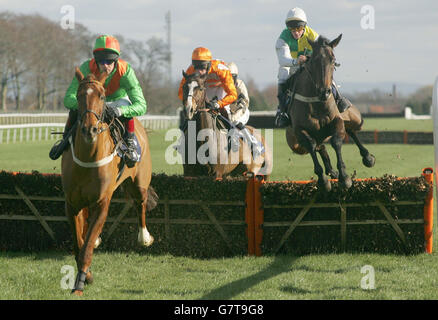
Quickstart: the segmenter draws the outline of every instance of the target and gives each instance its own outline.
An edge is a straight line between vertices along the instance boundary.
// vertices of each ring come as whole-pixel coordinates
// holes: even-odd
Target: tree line
[[[94,41],[99,34],[94,34],[81,24],[76,22],[74,29],[63,29],[60,24],[37,14],[27,15],[0,11],[0,112],[57,111],[65,111],[63,100],[66,90],[74,75],[74,68],[87,59],[91,58]],[[130,39],[115,34],[120,43],[122,51],[122,58],[133,66],[147,102],[149,114],[176,114],[176,109],[182,105],[177,95],[180,78],[170,83],[167,67],[171,57],[168,44],[163,39],[155,37],[142,41]],[[259,89],[254,78],[244,79],[250,95],[250,110],[256,111],[265,110],[275,110],[277,105],[277,85],[273,84],[263,89]],[[400,102],[410,105],[417,114],[428,113],[432,98],[432,86],[426,86],[410,96],[405,98]],[[377,90],[347,96],[354,103],[366,101],[386,105],[391,99],[388,94]]]
[[[87,59],[92,58],[92,50],[95,40],[99,35],[91,32],[84,26],[76,22],[74,29],[63,29],[61,25],[37,14],[29,15],[14,14],[9,12],[0,12],[0,111],[7,112],[34,111],[65,111],[63,104],[64,95],[74,76],[74,69]],[[122,58],[132,65],[142,88],[148,104],[148,108],[150,113],[176,114],[175,107],[178,103],[177,94],[169,95],[170,89],[177,93],[176,85],[169,84],[165,75],[166,64],[170,57],[168,46],[162,39],[154,37],[144,41],[128,39],[116,34],[122,49]]]

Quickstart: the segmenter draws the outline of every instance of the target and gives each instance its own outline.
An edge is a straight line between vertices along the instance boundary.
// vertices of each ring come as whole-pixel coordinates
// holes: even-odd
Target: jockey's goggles
[[[296,27],[288,27],[289,31],[294,32],[299,32],[304,30],[306,28],[303,26],[300,26]]]
[[[104,59],[103,60],[99,60],[98,63],[98,64],[105,65],[109,65],[115,62],[117,60]]]
[[[210,63],[209,61],[199,60],[192,60],[192,64],[195,70],[199,70],[208,69],[210,65]]]

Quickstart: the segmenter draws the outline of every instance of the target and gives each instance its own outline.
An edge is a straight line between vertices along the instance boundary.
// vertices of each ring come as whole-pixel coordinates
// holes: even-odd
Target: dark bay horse
[[[347,189],[351,187],[352,183],[351,177],[347,174],[345,164],[342,158],[341,147],[346,134],[350,135],[358,147],[361,155],[363,164],[368,167],[374,166],[375,158],[362,144],[355,133],[361,130],[363,123],[362,117],[358,109],[353,105],[341,114],[338,109],[331,89],[335,64],[335,56],[333,50],[339,43],[343,34],[331,41],[321,35],[317,41],[308,40],[313,52],[311,58],[303,65],[302,69],[297,75],[294,99],[288,115],[292,118],[292,126],[287,128],[286,135],[288,144],[295,153],[302,154],[310,153],[314,164],[314,171],[318,178],[318,186],[327,191],[331,191],[331,184],[317,158],[317,151],[321,155],[327,174],[334,178],[338,178],[341,186]],[[332,169],[328,155],[323,144],[328,139],[336,152],[338,173]]]
[[[239,146],[237,150],[228,147],[228,134],[231,133],[233,129],[228,133],[226,129],[222,129],[218,126],[217,117],[221,118],[219,111],[210,110],[205,106],[208,101],[205,87],[206,75],[201,76],[199,73],[187,74],[183,71],[183,75],[186,81],[183,87],[183,100],[184,110],[188,123],[188,127],[185,131],[184,141],[185,145],[185,151],[183,156],[184,162],[184,176],[192,176],[207,175],[214,176],[218,179],[228,175],[239,175],[246,172],[250,172],[256,175],[264,175],[267,180],[272,170],[272,152],[266,143],[264,137],[251,126],[245,126],[263,145],[266,151],[254,159],[251,154],[251,150],[247,143],[239,138]]]
[[[91,283],[93,279],[90,269],[93,252],[107,217],[108,210],[113,193],[122,182],[125,192],[133,199],[135,207],[139,214],[139,231],[138,240],[141,245],[148,246],[152,244],[154,240],[146,228],[146,210],[151,210],[156,206],[158,198],[154,190],[150,185],[152,168],[147,135],[141,123],[135,118],[135,132],[142,150],[141,159],[133,168],[125,168],[119,179],[117,179],[121,159],[115,155],[115,146],[110,134],[109,125],[104,121],[105,103],[105,90],[103,86],[108,74],[103,73],[97,78],[91,73],[85,78],[78,68],[76,68],[76,78],[80,81],[77,95],[78,101],[78,126],[70,148],[65,151],[62,157],[62,183],[66,199],[65,210],[72,230],[74,251],[78,272],[73,292],[78,295],[83,295],[84,283]]]

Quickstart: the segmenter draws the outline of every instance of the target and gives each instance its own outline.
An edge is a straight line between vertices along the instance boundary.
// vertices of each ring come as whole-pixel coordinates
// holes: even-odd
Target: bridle
[[[205,109],[206,97],[206,90],[204,86],[199,83],[200,82],[195,79],[194,79],[187,81],[185,85],[187,85],[193,81],[197,82],[198,86],[189,91],[187,95],[186,101],[189,101],[189,97],[193,108],[193,101],[195,101],[196,105],[196,110],[194,110],[194,115],[193,113],[192,120],[195,115],[201,111],[206,111],[210,109]],[[200,97],[199,101],[196,99],[194,99],[194,94],[193,96],[194,90],[197,88],[202,91],[201,97]],[[187,109],[185,105],[184,108],[184,112],[186,117],[188,117],[187,113]],[[199,108],[203,108],[204,109],[199,109]]]
[[[99,160],[91,162],[84,162],[77,158],[75,154],[73,140],[71,135],[69,139],[73,161],[78,165],[85,168],[97,168],[105,165],[112,162],[117,153],[117,146],[115,146],[113,151],[110,155],[103,158]],[[98,119],[97,125],[99,128],[96,134],[99,134],[109,129],[112,122],[104,128],[98,124],[102,124],[106,123],[103,120],[105,108],[99,116],[95,111],[90,109],[86,109],[81,115],[78,120],[79,124],[82,122],[84,116],[88,113],[92,114]],[[80,86],[86,84],[91,84],[89,83],[95,84],[103,88],[103,85],[99,81],[90,79],[85,79],[80,82]]]
[[[312,74],[308,68],[308,63],[304,64],[302,68],[304,69],[317,92],[319,96],[313,97],[304,97],[298,94],[297,99],[306,102],[326,102],[332,93],[331,87],[327,88],[319,88],[319,87],[313,77]],[[338,64],[337,64],[335,60],[331,63],[335,67],[340,65]],[[321,74],[324,74],[323,66],[321,63]]]
[[[78,120],[79,124],[81,124],[85,115],[89,113],[93,114],[97,119],[97,125],[98,129],[97,134],[99,134],[109,129],[109,125],[105,126],[102,125],[105,123],[103,119],[105,108],[100,115],[96,112],[95,111],[90,109],[86,109],[80,116]],[[80,82],[80,86],[88,84],[94,84],[102,88],[103,88],[103,86],[99,81],[91,79],[85,79]]]

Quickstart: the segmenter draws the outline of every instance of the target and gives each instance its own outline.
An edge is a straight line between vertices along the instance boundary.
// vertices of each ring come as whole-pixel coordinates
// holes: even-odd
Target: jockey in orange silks
[[[242,132],[236,132],[239,130],[233,130],[238,134],[230,136],[235,142],[230,145],[239,147],[238,138],[250,136],[252,139],[246,139],[248,143],[258,142],[249,132],[244,126],[248,120],[249,114],[242,113],[242,117],[235,119],[230,109],[230,105],[236,102],[238,95],[232,73],[224,61],[217,59],[213,59],[210,50],[204,47],[197,47],[192,53],[192,63],[185,73],[190,74],[197,72],[201,75],[207,74],[206,85],[206,94],[209,101],[217,97],[217,100],[214,100],[209,103],[210,108],[219,110],[221,114],[226,116],[235,129],[238,129]],[[185,77],[181,81],[178,94],[181,101],[183,98],[183,87],[185,83]],[[263,153],[263,148],[260,143],[256,143],[252,149],[259,153]]]

